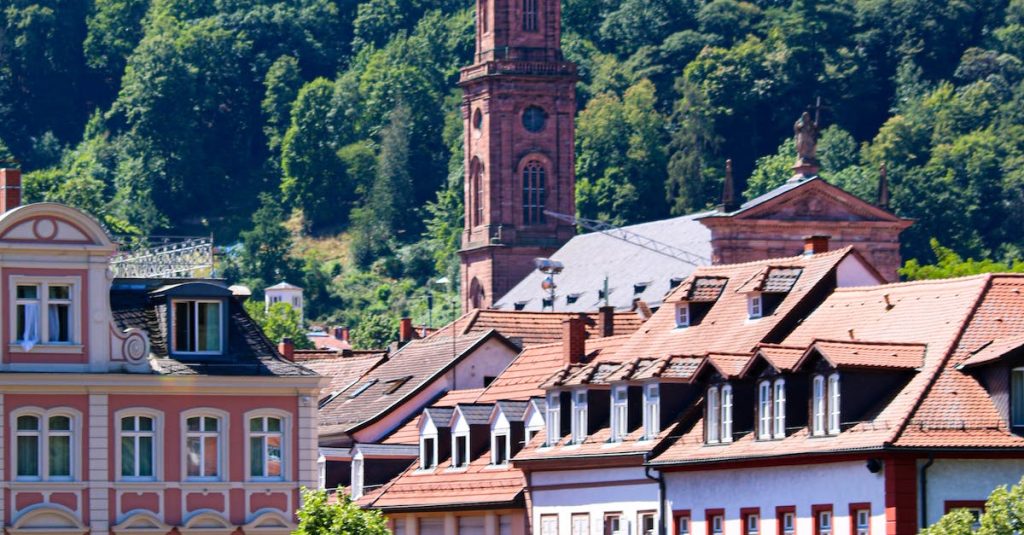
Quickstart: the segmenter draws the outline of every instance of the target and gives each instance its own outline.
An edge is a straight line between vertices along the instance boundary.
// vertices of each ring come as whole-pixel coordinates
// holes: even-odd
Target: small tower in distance
[[[304,325],[303,289],[283,281],[265,289],[265,310],[269,310],[271,305],[281,302],[287,303],[299,313],[300,320]]]

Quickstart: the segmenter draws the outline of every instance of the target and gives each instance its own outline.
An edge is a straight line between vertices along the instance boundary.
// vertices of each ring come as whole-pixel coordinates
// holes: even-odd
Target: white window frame
[[[48,352],[80,352],[82,348],[81,344],[82,316],[81,277],[74,276],[41,277],[13,275],[9,277],[9,293],[11,300],[8,311],[10,332],[9,351],[15,353],[25,353],[20,340],[22,333],[17,330],[17,306],[29,302],[39,303],[39,324],[38,333],[39,339],[29,351],[35,351],[37,347]],[[58,303],[69,303],[69,342],[49,342],[49,286],[69,286],[70,300],[58,300]],[[37,286],[37,298],[30,300],[17,299],[17,286]]]
[[[572,442],[575,444],[580,444],[584,442],[588,435],[588,401],[586,389],[579,389],[572,392],[572,411],[571,415],[572,433]]]
[[[1010,383],[1010,420],[1011,426],[1017,427],[1024,426],[1024,367],[1016,367],[1011,370]]]
[[[689,515],[680,515],[676,517],[676,535],[691,535],[691,519]]]
[[[546,446],[550,447],[556,445],[561,439],[560,419],[561,401],[559,391],[552,391],[547,393],[546,406],[546,412],[547,416],[545,420],[546,426]]]
[[[171,353],[178,355],[220,355],[224,353],[226,344],[225,336],[226,312],[226,301],[219,299],[183,298],[171,299],[170,313],[171,323],[168,332],[170,340]],[[219,308],[219,348],[215,350],[195,351],[178,350],[176,337],[177,311],[176,304],[189,303],[194,307],[193,314],[194,322],[192,335],[197,337],[196,345],[198,349],[199,323],[198,304],[216,304]]]
[[[841,402],[840,377],[838,373],[833,373],[828,376],[828,427],[827,432],[831,435],[839,435],[841,428]]]
[[[772,385],[770,381],[766,379],[758,382],[758,427],[757,438],[760,440],[768,440],[772,438],[773,409],[774,410]]]
[[[722,412],[721,421],[722,426],[721,439],[723,443],[731,443],[733,440],[733,396],[731,384],[726,383],[721,386],[721,408]]]
[[[653,511],[642,511],[637,514],[637,522],[636,531],[637,535],[655,535],[658,530],[658,524],[657,513]],[[645,520],[649,518],[651,521],[651,529],[645,529],[644,524]]]
[[[870,535],[870,526],[871,518],[870,509],[866,508],[860,508],[854,510],[853,518],[851,520],[854,526],[854,535]]]
[[[831,510],[822,510],[817,512],[817,533],[814,535],[832,535],[834,529],[833,524],[833,515]]]
[[[622,534],[626,531],[623,526],[623,515],[617,512],[615,513],[605,513],[603,516],[603,529],[605,534],[612,535],[617,535]]]
[[[679,328],[685,328],[690,326],[690,308],[688,302],[681,302],[676,305],[675,311],[676,327]]]
[[[614,385],[611,390],[611,440],[614,442],[622,442],[628,435],[628,385]]]
[[[788,511],[782,514],[782,530],[783,535],[791,535],[795,533],[796,520],[795,513],[796,512]]]
[[[11,468],[13,481],[36,482],[68,482],[81,481],[81,455],[82,419],[80,411],[66,407],[47,409],[32,406],[19,408],[10,413],[10,425],[12,440],[10,451],[12,458]],[[69,476],[50,476],[49,453],[51,436],[69,436],[70,459]],[[18,436],[36,436],[39,474],[35,476],[18,476]],[[19,431],[17,427],[17,419],[23,416],[32,416],[39,419],[39,428],[35,431]],[[65,417],[70,419],[70,431],[49,431],[51,417]]]
[[[230,451],[229,439],[230,435],[229,429],[230,425],[229,414],[225,411],[213,408],[196,408],[182,413],[180,418],[181,434],[180,455],[181,469],[181,481],[188,482],[230,481],[229,465],[226,461],[227,451]],[[187,440],[190,434],[188,430],[188,420],[195,417],[219,418],[218,432],[218,452],[217,456],[218,470],[218,476],[188,476],[188,453]],[[207,435],[212,432],[199,431],[198,435]]]
[[[508,466],[511,456],[511,446],[510,429],[500,429],[492,432],[491,439],[491,464],[497,466]],[[498,450],[497,445],[502,442],[505,444],[505,459],[499,461],[498,456]]]
[[[826,429],[826,407],[827,403],[826,386],[826,381],[824,375],[816,374],[812,380],[812,403],[811,426],[812,436],[821,436],[825,435]]]
[[[643,397],[644,403],[643,414],[644,438],[648,440],[655,438],[661,432],[660,425],[660,385],[655,383],[644,384]]]
[[[571,535],[590,535],[590,514],[585,512],[583,513],[572,513],[570,517],[571,523]]]
[[[540,518],[541,535],[559,535],[559,514],[542,514]]]
[[[746,535],[756,535],[760,533],[760,515],[757,513],[748,513],[743,520],[745,524],[745,531]]]
[[[274,409],[258,409],[245,413],[243,420],[245,424],[245,472],[247,481],[291,481],[290,473],[292,453],[291,436],[291,414],[285,411]],[[251,439],[254,435],[259,436],[281,435],[281,476],[252,476],[251,471],[251,457],[253,453],[251,449]],[[251,420],[255,418],[276,418],[280,420],[280,432],[251,432]],[[266,471],[269,459],[264,458],[264,471]],[[267,448],[266,443],[263,448]]]
[[[709,531],[713,535],[721,535],[724,531],[724,516],[720,514],[714,514],[709,520],[711,525]]]
[[[773,428],[772,432],[775,439],[784,439],[786,435],[786,405],[785,382],[784,378],[776,378],[772,385],[773,393]]]
[[[707,391],[706,416],[707,423],[706,424],[707,433],[706,442],[710,444],[716,444],[721,442],[721,429],[720,418],[721,414],[720,403],[720,391],[718,386],[710,386]]]
[[[748,315],[749,319],[758,319],[763,317],[763,296],[759,293],[752,293],[748,295]]]
[[[438,466],[438,433],[428,433],[420,435],[420,470],[432,470]],[[427,440],[432,440],[432,447],[430,448],[432,456],[432,462],[428,466],[427,459]]]
[[[469,467],[471,460],[471,452],[470,435],[468,431],[465,432],[453,432],[452,436],[451,453],[452,451],[451,469],[459,470],[463,470]],[[459,439],[464,439],[466,447],[464,453],[460,456],[459,447]]]
[[[115,472],[117,481],[135,482],[152,481],[163,481],[164,458],[163,457],[164,439],[163,422],[164,415],[162,411],[144,407],[134,407],[119,410],[114,413],[115,437]],[[144,436],[148,432],[126,432],[122,430],[121,422],[123,418],[144,417],[152,419],[153,423],[153,431],[148,433],[153,439],[152,453],[153,457],[153,476],[124,476],[121,471],[122,463],[122,453],[121,442],[126,433],[134,437]],[[138,472],[138,449],[136,445],[136,453],[135,468]]]

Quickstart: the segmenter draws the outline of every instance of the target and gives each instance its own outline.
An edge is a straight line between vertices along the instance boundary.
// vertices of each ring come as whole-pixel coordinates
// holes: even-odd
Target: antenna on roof
[[[711,264],[710,258],[706,258],[625,229],[621,227],[616,227],[605,222],[572,216],[548,210],[543,211],[548,216],[574,225],[578,225],[594,232],[602,233],[637,246],[669,257],[697,267]]]

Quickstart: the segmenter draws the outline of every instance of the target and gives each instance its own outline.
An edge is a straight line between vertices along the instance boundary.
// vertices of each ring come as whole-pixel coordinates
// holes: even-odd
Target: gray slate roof
[[[636,297],[653,306],[658,306],[672,287],[672,281],[680,282],[691,274],[695,266],[602,233],[577,235],[557,251],[551,258],[564,264],[564,271],[555,277],[557,287],[554,311],[563,312],[594,311],[604,304],[599,295],[607,275],[609,290],[608,302],[618,310],[630,310]],[[628,226],[624,229],[686,251],[703,258],[711,258],[710,230],[697,220],[715,213],[711,212],[690,215]],[[543,300],[549,296],[540,286],[546,275],[534,270],[496,303],[495,309],[514,310],[516,303],[525,303],[524,311],[543,311]],[[566,296],[576,296],[575,303],[569,303]]]
[[[487,425],[494,408],[494,404],[459,404],[458,409],[469,425]]]
[[[497,407],[501,409],[507,420],[511,422],[523,422],[530,401],[513,401],[503,400],[496,402]]]

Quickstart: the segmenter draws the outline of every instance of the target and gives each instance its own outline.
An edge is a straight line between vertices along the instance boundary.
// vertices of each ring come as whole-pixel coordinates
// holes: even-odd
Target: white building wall
[[[923,498],[927,505],[927,521],[929,525],[939,520],[945,511],[945,501],[985,501],[994,489],[1001,485],[1011,486],[1019,483],[1024,475],[1024,459],[936,459],[927,472],[927,495]],[[919,460],[919,468],[928,460]]]
[[[543,515],[558,515],[559,535],[570,535],[572,514],[588,513],[590,533],[596,535],[603,534],[604,513],[618,513],[622,515],[624,535],[636,535],[637,513],[644,511],[656,511],[658,507],[658,484],[645,477],[643,467],[624,468],[541,472],[531,473],[531,496],[533,501],[532,520],[534,532],[539,533],[540,520]]]
[[[812,505],[833,505],[833,534],[851,534],[850,503],[871,503],[871,533],[886,534],[885,501],[885,484],[883,471],[874,474],[867,470],[864,460],[825,464],[824,464],[665,473],[668,506],[672,511],[689,510],[691,517],[691,535],[706,535],[705,511],[709,509],[724,509],[725,520],[724,535],[742,535],[740,508],[760,508],[762,534],[777,534],[776,506],[795,506],[797,521],[796,532],[800,534],[813,534]]]

